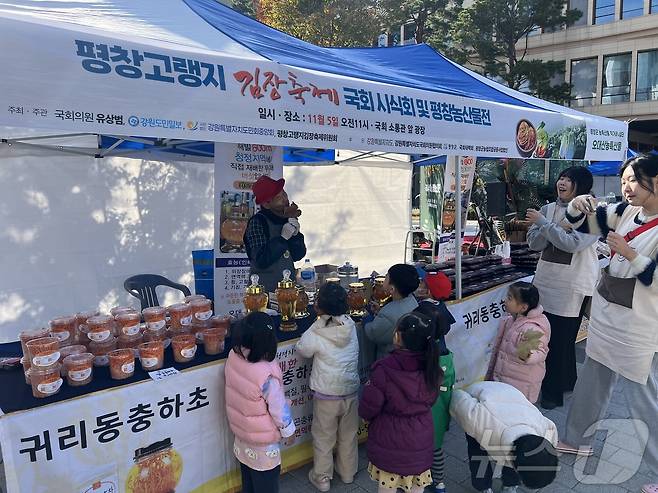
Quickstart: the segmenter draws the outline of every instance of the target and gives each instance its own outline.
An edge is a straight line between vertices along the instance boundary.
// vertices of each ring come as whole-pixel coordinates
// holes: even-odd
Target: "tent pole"
[[[455,266],[455,292],[457,301],[462,298],[462,214],[461,165],[459,156],[450,156],[449,159],[453,160],[455,172],[455,245],[456,249]]]

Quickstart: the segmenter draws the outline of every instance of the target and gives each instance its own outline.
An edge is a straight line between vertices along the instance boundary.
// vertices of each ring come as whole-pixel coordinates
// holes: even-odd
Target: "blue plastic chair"
[[[149,307],[155,306],[159,306],[159,302],[157,297],[156,290],[156,286],[165,286],[182,291],[185,296],[191,295],[190,289],[186,286],[172,281],[163,276],[152,274],[141,274],[127,278],[124,283],[124,287],[128,293],[140,300],[142,310]]]

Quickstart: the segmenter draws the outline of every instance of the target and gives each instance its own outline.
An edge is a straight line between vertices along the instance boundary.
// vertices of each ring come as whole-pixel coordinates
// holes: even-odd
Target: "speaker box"
[[[487,194],[487,212],[489,216],[496,216],[503,217],[506,213],[506,184],[501,182],[492,182],[485,185]]]

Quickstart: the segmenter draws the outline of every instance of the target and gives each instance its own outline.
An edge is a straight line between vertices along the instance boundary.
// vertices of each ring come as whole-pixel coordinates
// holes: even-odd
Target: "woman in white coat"
[[[565,217],[568,203],[577,196],[589,193],[593,184],[592,173],[585,167],[574,166],[561,171],[556,184],[557,201],[542,207],[540,212],[529,208],[526,218],[533,223],[526,234],[530,249],[542,252],[533,282],[540,294],[540,301],[551,326],[551,335],[546,363],[546,374],[542,383],[540,407],[551,409],[563,405],[563,394],[573,390],[577,379],[576,366],[575,343],[582,319],[585,305],[593,294],[598,276],[599,267],[596,249],[597,237],[587,233],[587,222],[579,228],[571,228]]]
[[[575,388],[572,406],[568,415],[564,440],[557,449],[563,452],[591,455],[590,441],[593,435],[593,428],[604,416],[615,385],[619,376],[625,380],[624,396],[640,442],[646,441],[644,460],[651,471],[658,472],[658,272],[656,265],[658,254],[658,156],[642,155],[626,161],[621,169],[621,189],[625,202],[619,204],[595,206],[594,199],[588,195],[576,197],[569,205],[567,219],[575,225],[586,220],[592,232],[605,238],[612,254],[609,266],[605,268],[593,297],[586,352],[587,358]],[[645,485],[643,492],[658,493],[658,485]]]

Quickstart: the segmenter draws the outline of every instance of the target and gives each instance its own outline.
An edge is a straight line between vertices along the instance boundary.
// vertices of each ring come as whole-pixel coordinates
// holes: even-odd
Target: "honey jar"
[[[363,317],[366,313],[367,300],[365,287],[362,282],[349,283],[349,290],[347,294],[347,303],[349,307],[349,315],[355,317]]]
[[[91,342],[101,343],[109,340],[114,336],[115,328],[114,318],[110,315],[99,315],[89,318],[87,322],[88,329],[87,336]]]
[[[42,398],[49,397],[58,393],[62,385],[63,381],[61,375],[60,363],[56,363],[48,368],[40,368],[32,366],[29,371],[29,376],[32,388],[32,393],[35,398]]]
[[[39,328],[32,330],[25,330],[19,333],[19,337],[21,344],[22,351],[24,356],[29,356],[26,344],[31,340],[36,339],[43,338],[51,335],[51,328]]]
[[[308,307],[309,303],[309,299],[307,294],[303,286],[297,286],[297,298],[294,319],[301,319],[305,318],[309,316]]]
[[[74,344],[76,339],[76,316],[63,316],[52,319],[49,324],[52,336],[57,338],[61,347]]]
[[[268,295],[265,291],[263,285],[258,284],[259,277],[256,273],[251,276],[251,284],[246,288],[243,302],[247,313],[266,310],[268,301]]]
[[[68,386],[80,386],[85,385],[91,382],[93,377],[93,364],[94,356],[90,353],[80,353],[67,356],[63,361],[63,375],[67,380]]]
[[[294,331],[297,327],[295,320],[296,305],[298,294],[296,286],[294,282],[290,280],[290,271],[286,269],[283,272],[283,279],[279,281],[275,293],[276,294],[278,307],[281,318],[280,330],[285,331]]]
[[[194,357],[197,349],[196,338],[193,334],[180,334],[175,336],[171,340],[171,344],[175,361],[178,363],[183,363],[191,361]]]
[[[225,337],[226,333],[220,328],[214,327],[203,329],[202,333],[202,337],[204,348],[204,352],[208,355],[217,355],[224,351],[225,345]]]
[[[53,366],[58,363],[60,355],[59,348],[59,342],[55,337],[50,336],[28,341],[26,345],[32,368],[48,368]]]
[[[149,307],[142,310],[142,315],[147,325],[148,329],[153,330],[158,330],[166,328],[166,308],[159,306],[155,306],[153,307]]]
[[[168,306],[168,310],[170,318],[170,327],[174,332],[182,330],[183,327],[190,324],[192,319],[192,310],[190,304],[186,303],[179,303]]]
[[[205,299],[194,299],[189,302],[191,309],[193,319],[199,321],[207,321],[212,315],[212,301],[204,298]]]
[[[138,347],[140,360],[142,367],[145,371],[154,371],[162,368],[164,359],[164,343],[161,341],[152,341],[143,343]]]
[[[123,311],[114,316],[117,329],[117,336],[134,336],[140,333],[141,328],[140,325],[141,319],[140,314],[134,311]]]
[[[108,354],[111,378],[117,380],[125,379],[133,376],[135,368],[135,355],[132,349],[126,349],[117,349],[110,352]]]
[[[384,306],[391,299],[391,295],[385,286],[385,276],[376,277],[374,281],[374,285],[372,295],[372,301],[376,302],[380,307]]]
[[[116,338],[112,337],[110,339],[100,342],[91,341],[89,345],[89,352],[94,355],[94,360],[93,362],[94,366],[109,366],[109,360],[108,353],[116,349]]]

